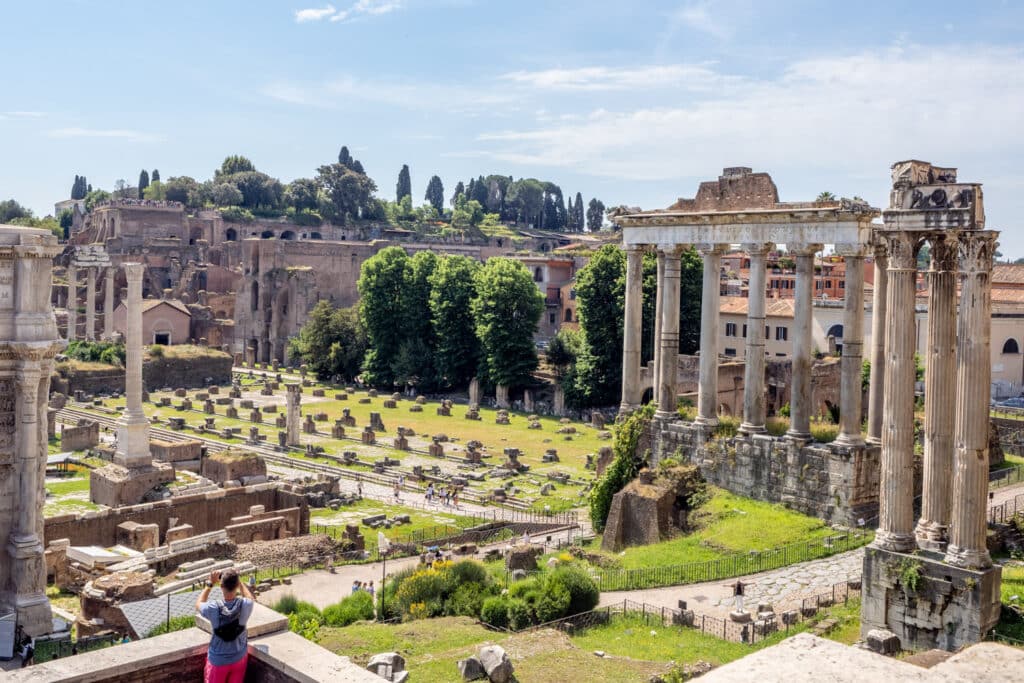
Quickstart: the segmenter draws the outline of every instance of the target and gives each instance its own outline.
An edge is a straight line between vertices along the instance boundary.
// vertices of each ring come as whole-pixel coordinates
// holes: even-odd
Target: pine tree
[[[154,169],[152,172],[151,176],[151,180],[154,184],[155,183],[160,181],[160,175],[158,170]]]
[[[444,198],[444,191],[443,184],[438,175],[433,175],[428,183],[425,196],[425,200],[431,204],[439,214],[443,212]]]
[[[411,187],[411,179],[408,165],[403,164],[399,174],[396,186],[396,201],[400,203],[405,196],[411,196],[412,192]]]
[[[145,189],[150,185],[150,180],[148,172],[144,169],[140,173],[138,183],[138,194],[139,198],[143,198]]]

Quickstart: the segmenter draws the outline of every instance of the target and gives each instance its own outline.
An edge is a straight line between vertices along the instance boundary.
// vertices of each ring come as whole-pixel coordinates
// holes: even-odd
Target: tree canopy
[[[544,309],[544,298],[533,281],[532,275],[520,261],[506,258],[492,258],[473,275],[477,294],[472,303],[477,335],[481,346],[482,375],[495,385],[503,385],[513,388],[527,385],[538,362],[533,336]]]
[[[444,188],[440,177],[434,174],[430,179],[427,186],[424,199],[440,214],[444,211]]]
[[[396,188],[396,201],[401,202],[404,197],[408,196],[411,198],[412,193],[411,186],[411,178],[408,165],[403,165],[399,173]]]
[[[366,335],[356,308],[335,308],[328,300],[321,300],[310,312],[306,323],[297,335],[289,341],[291,354],[300,358],[322,380],[339,377],[345,380],[352,380],[358,375],[366,349]]]

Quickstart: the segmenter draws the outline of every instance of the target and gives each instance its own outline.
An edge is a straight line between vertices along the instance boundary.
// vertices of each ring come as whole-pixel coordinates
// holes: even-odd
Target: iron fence
[[[595,568],[592,573],[601,591],[629,590],[680,585],[725,579],[780,568],[801,562],[822,558],[862,547],[871,541],[872,534],[862,531],[852,531],[841,534],[829,536],[823,539],[788,545],[767,550],[739,553],[716,560],[664,566],[629,569]]]
[[[1020,513],[1024,513],[1024,494],[1018,494],[1011,499],[1006,501],[1001,504],[988,507],[989,523],[996,524],[1002,524],[1009,523],[1014,517]]]
[[[1015,466],[989,471],[989,489],[997,488],[1011,485],[1019,483],[1024,480],[1024,465],[1015,465]]]
[[[70,637],[46,639],[40,638],[35,640],[35,662],[40,663],[72,655],[79,654],[112,646],[122,642],[122,637],[115,634],[104,634],[94,636],[82,637],[73,641]]]

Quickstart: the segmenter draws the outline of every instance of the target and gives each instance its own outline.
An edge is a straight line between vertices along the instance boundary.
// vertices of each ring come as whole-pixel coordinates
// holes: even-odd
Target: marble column
[[[822,248],[819,244],[793,245],[790,251],[796,254],[796,274],[794,308],[794,318],[792,348],[792,385],[790,406],[791,426],[787,433],[790,438],[803,441],[810,440],[810,417],[812,408],[811,389],[813,291],[814,283],[814,260],[816,252]]]
[[[67,271],[68,288],[66,308],[67,312],[67,341],[73,341],[77,340],[77,301],[78,291],[77,270],[76,266],[68,264]]]
[[[285,386],[287,391],[286,398],[286,445],[289,447],[296,447],[300,446],[300,422],[301,384],[295,383],[290,383]]]
[[[914,427],[915,337],[914,314],[916,283],[916,236],[905,232],[887,232],[883,234],[888,253],[888,275],[887,298],[884,404],[881,435],[882,439],[880,466],[881,471],[879,525],[874,544],[884,549],[897,552],[907,552],[915,548],[913,510],[914,488]]]
[[[919,547],[937,551],[944,550],[947,542],[952,500],[954,411],[956,391],[956,307],[958,255],[956,235],[939,234],[930,241],[931,268],[928,274],[929,300],[928,305],[927,352],[925,375],[925,400],[922,511],[915,532]]]
[[[677,385],[679,342],[680,276],[680,247],[676,245],[659,245],[659,250],[664,257],[664,272],[658,288],[662,311],[659,345],[661,359],[658,382],[658,408],[655,415],[660,419],[675,419],[678,415],[676,403],[677,399]]]
[[[116,271],[113,267],[106,268],[105,281],[104,310],[104,328],[103,339],[108,340],[113,339],[113,320],[114,298],[114,283]]]
[[[95,341],[96,276],[97,270],[94,266],[86,268],[86,323],[85,338],[90,341]]]
[[[997,234],[992,231],[963,232],[960,241],[960,302],[957,341],[956,401],[954,423],[954,441],[955,445],[952,508],[948,547],[945,561],[956,566],[977,569],[989,568],[992,564],[986,545],[989,448],[989,409],[991,377],[990,339],[991,333],[991,274]]]
[[[661,285],[663,281],[665,258],[663,251],[656,250],[656,260],[657,264],[656,275],[655,310],[653,353],[654,358],[652,384],[652,400],[657,406],[659,401],[659,392],[661,360],[660,339],[662,308]]]
[[[885,376],[887,288],[888,284],[888,256],[883,242],[878,242],[874,247],[874,269],[871,346],[869,386],[868,442],[874,445],[881,445]]]
[[[619,412],[621,416],[639,407],[641,399],[640,380],[642,333],[642,320],[643,298],[642,285],[643,277],[642,268],[643,248],[636,245],[626,246],[627,258],[625,292],[625,309],[623,335],[622,396]]]
[[[127,280],[125,353],[126,389],[126,408],[118,422],[117,448],[114,457],[114,463],[130,468],[143,467],[151,464],[149,444],[149,422],[143,410],[142,399],[143,388],[142,367],[143,356],[142,329],[142,283],[145,267],[142,263],[124,263],[124,268]]]
[[[701,321],[697,423],[715,426],[718,422],[717,414],[718,398],[718,341],[720,308],[721,268],[721,255],[724,250],[723,245],[704,244],[697,247],[703,259],[703,278],[701,308]]]
[[[744,380],[743,422],[740,427],[741,432],[747,434],[766,433],[765,382],[765,326],[767,255],[774,245],[770,244],[746,244],[742,246],[750,257],[748,307]]]
[[[840,417],[841,430],[835,442],[844,446],[861,446],[865,443],[861,434],[863,382],[862,376],[864,302],[863,296],[864,282],[864,254],[862,246],[846,247],[837,247],[837,253],[844,257],[845,265],[844,315],[843,324],[843,343],[841,364]]]

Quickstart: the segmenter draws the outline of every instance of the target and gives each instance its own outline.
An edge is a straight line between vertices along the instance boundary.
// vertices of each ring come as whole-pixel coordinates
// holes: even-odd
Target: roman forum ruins
[[[906,649],[955,648],[978,640],[999,620],[999,569],[993,566],[985,547],[988,446],[990,276],[997,232],[985,230],[981,185],[956,183],[956,171],[914,160],[894,163],[892,196],[881,225],[872,222],[881,212],[857,200],[782,203],[769,175],[729,167],[717,181],[702,182],[695,199],[681,199],[670,209],[617,216],[628,256],[621,412],[639,407],[644,386],[652,386],[656,405],[653,461],[682,448],[711,481],[740,494],[784,503],[818,516],[853,525],[878,518],[878,532],[864,563],[863,633],[877,627],[894,631]],[[742,244],[751,259],[742,427],[730,444],[733,454],[727,465],[710,440],[718,418],[718,353],[701,353],[697,415],[694,424],[680,422],[677,406],[680,250],[693,244],[704,260],[700,349],[718,349],[720,254],[731,244]],[[846,276],[839,436],[833,444],[814,444],[810,436],[812,364],[811,323],[814,254],[830,243],[846,261]],[[797,263],[791,397],[791,426],[784,438],[766,435],[764,325],[766,252],[783,242]],[[914,310],[917,251],[926,241],[931,247],[922,514],[914,526]],[[646,249],[657,249],[658,275],[655,359],[641,368],[641,257]],[[864,257],[874,255],[874,306],[867,441],[861,437]],[[957,276],[961,303],[957,312]]]
[[[33,635],[48,633],[52,627],[51,609],[46,594],[46,572],[43,543],[43,511],[45,470],[47,451],[47,402],[55,355],[62,347],[50,301],[53,258],[61,252],[56,239],[48,230],[0,226],[0,536],[5,542],[5,558],[0,563],[0,612],[16,612],[18,622],[26,633]]]

